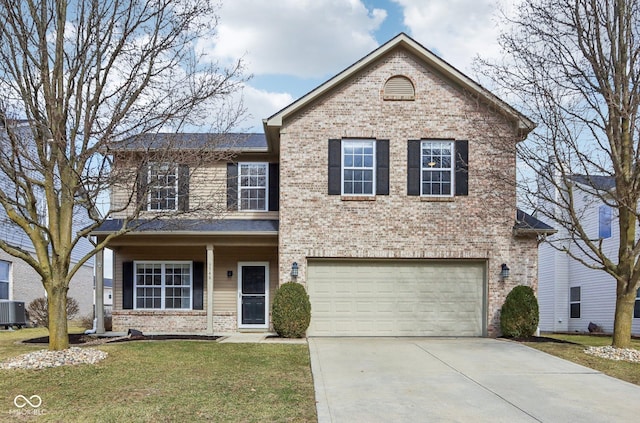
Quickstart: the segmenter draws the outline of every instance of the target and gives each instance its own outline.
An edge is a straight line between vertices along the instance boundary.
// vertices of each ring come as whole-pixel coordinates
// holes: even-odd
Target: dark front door
[[[241,289],[240,293],[241,307],[241,325],[266,325],[266,292],[267,287],[265,266],[248,265],[246,266],[241,266]]]

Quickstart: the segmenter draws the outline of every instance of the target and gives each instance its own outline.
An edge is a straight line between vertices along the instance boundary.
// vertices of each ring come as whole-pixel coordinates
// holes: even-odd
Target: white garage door
[[[308,288],[312,309],[312,316],[308,335],[313,336],[483,336],[485,331],[484,319],[485,289],[485,262],[449,261],[438,262],[426,261],[330,261],[316,260],[308,263]]]

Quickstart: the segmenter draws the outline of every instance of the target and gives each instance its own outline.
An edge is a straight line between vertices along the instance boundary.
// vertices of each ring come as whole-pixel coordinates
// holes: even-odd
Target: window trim
[[[420,179],[419,184],[421,197],[430,198],[447,198],[455,196],[456,188],[455,174],[456,166],[455,160],[456,158],[455,140],[437,139],[431,139],[427,140],[423,139],[420,142],[419,158],[420,162]],[[426,144],[432,144],[434,143],[441,143],[450,145],[451,150],[450,159],[450,167],[448,168],[431,168],[423,166],[423,151]],[[450,184],[449,194],[424,194],[424,171],[445,171],[449,169],[450,179],[449,186]]]
[[[581,301],[582,295],[581,290],[581,286],[576,286],[574,287],[570,287],[569,292],[569,317],[572,319],[577,319],[581,318]],[[577,289],[578,295],[578,299],[576,300],[572,300],[572,298],[571,294],[573,289]],[[572,305],[578,305],[577,310],[578,311],[577,316],[573,316],[572,309]]]
[[[147,207],[147,211],[154,212],[171,212],[179,210],[179,177],[180,179],[179,165],[166,162],[152,162],[148,164],[147,175],[148,180]],[[152,193],[159,189],[165,189],[169,187],[169,185],[164,185],[161,187],[154,187],[154,179],[152,179],[152,167],[157,166],[161,166],[166,165],[174,168],[175,177],[174,190],[175,194],[174,199],[174,209],[166,208],[160,208],[154,209],[151,205],[155,203],[152,197]],[[160,204],[166,204],[167,199],[165,197]]]
[[[237,210],[241,212],[269,212],[269,162],[237,162]],[[242,191],[249,189],[261,189],[261,187],[243,187],[241,182],[242,180],[242,165],[257,166],[265,167],[265,183],[263,188],[265,193],[264,202],[264,209],[246,209],[242,208]]]
[[[166,261],[158,260],[138,260],[133,262],[133,310],[173,311],[189,311],[194,310],[193,306],[194,298],[194,285],[193,274],[194,262],[190,261],[170,260]],[[161,308],[155,308],[137,307],[137,301],[138,297],[137,292],[138,285],[137,280],[138,275],[137,270],[139,264],[159,264],[162,266],[161,273],[161,284],[159,285],[161,292],[160,300]],[[166,292],[166,265],[184,265],[189,264],[189,274],[190,278],[189,291],[189,308],[165,308]],[[174,287],[174,285],[169,285],[169,287]],[[183,287],[186,285],[179,285]]]
[[[355,139],[342,139],[340,145],[340,195],[346,197],[375,197],[377,192],[377,144],[376,139]],[[350,143],[370,143],[372,147],[372,164],[370,168],[372,172],[372,188],[371,193],[345,193],[344,186],[345,188],[345,180],[344,176],[345,168],[345,146]],[[347,168],[348,169],[369,170],[369,167],[357,167],[352,166]]]

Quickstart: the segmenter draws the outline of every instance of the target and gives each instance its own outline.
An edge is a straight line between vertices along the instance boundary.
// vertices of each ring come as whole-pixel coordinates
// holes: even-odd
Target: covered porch
[[[195,221],[180,222],[180,227],[176,227],[174,222],[154,221],[140,225],[134,230],[111,240],[107,246],[113,250],[113,298],[112,323],[114,332],[126,332],[129,328],[151,333],[188,333],[211,334],[241,331],[268,331],[270,327],[270,308],[272,295],[278,285],[278,220],[233,220],[229,219],[211,222]],[[103,280],[103,252],[97,256],[96,295],[97,333],[104,333]],[[104,225],[93,233],[98,239],[121,227],[122,222],[111,221],[111,227]]]

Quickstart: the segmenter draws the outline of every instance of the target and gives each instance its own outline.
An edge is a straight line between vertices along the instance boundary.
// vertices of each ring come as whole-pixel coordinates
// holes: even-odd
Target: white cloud
[[[432,50],[455,67],[466,73],[471,69],[472,60],[479,54],[484,57],[494,57],[498,55],[499,51],[497,40],[499,32],[498,17],[499,7],[505,7],[512,2],[508,0],[446,0],[435,1],[412,0],[392,0],[403,7],[404,23],[410,28],[411,36],[426,47]]]
[[[243,122],[239,124],[237,129],[245,128],[248,132],[262,132],[263,128],[262,123],[262,119],[266,118],[274,114],[291,103],[295,100],[289,93],[284,93],[270,92],[257,89],[251,86],[245,86],[243,90],[243,102],[249,114]]]
[[[250,72],[254,74],[284,74],[307,78],[320,77],[335,73],[376,48],[378,44],[373,34],[387,16],[386,11],[379,9],[369,9],[359,0],[279,0],[275,2],[248,0],[232,0],[224,3],[220,12],[217,40],[202,41],[198,47],[220,59],[233,59],[244,55]]]

